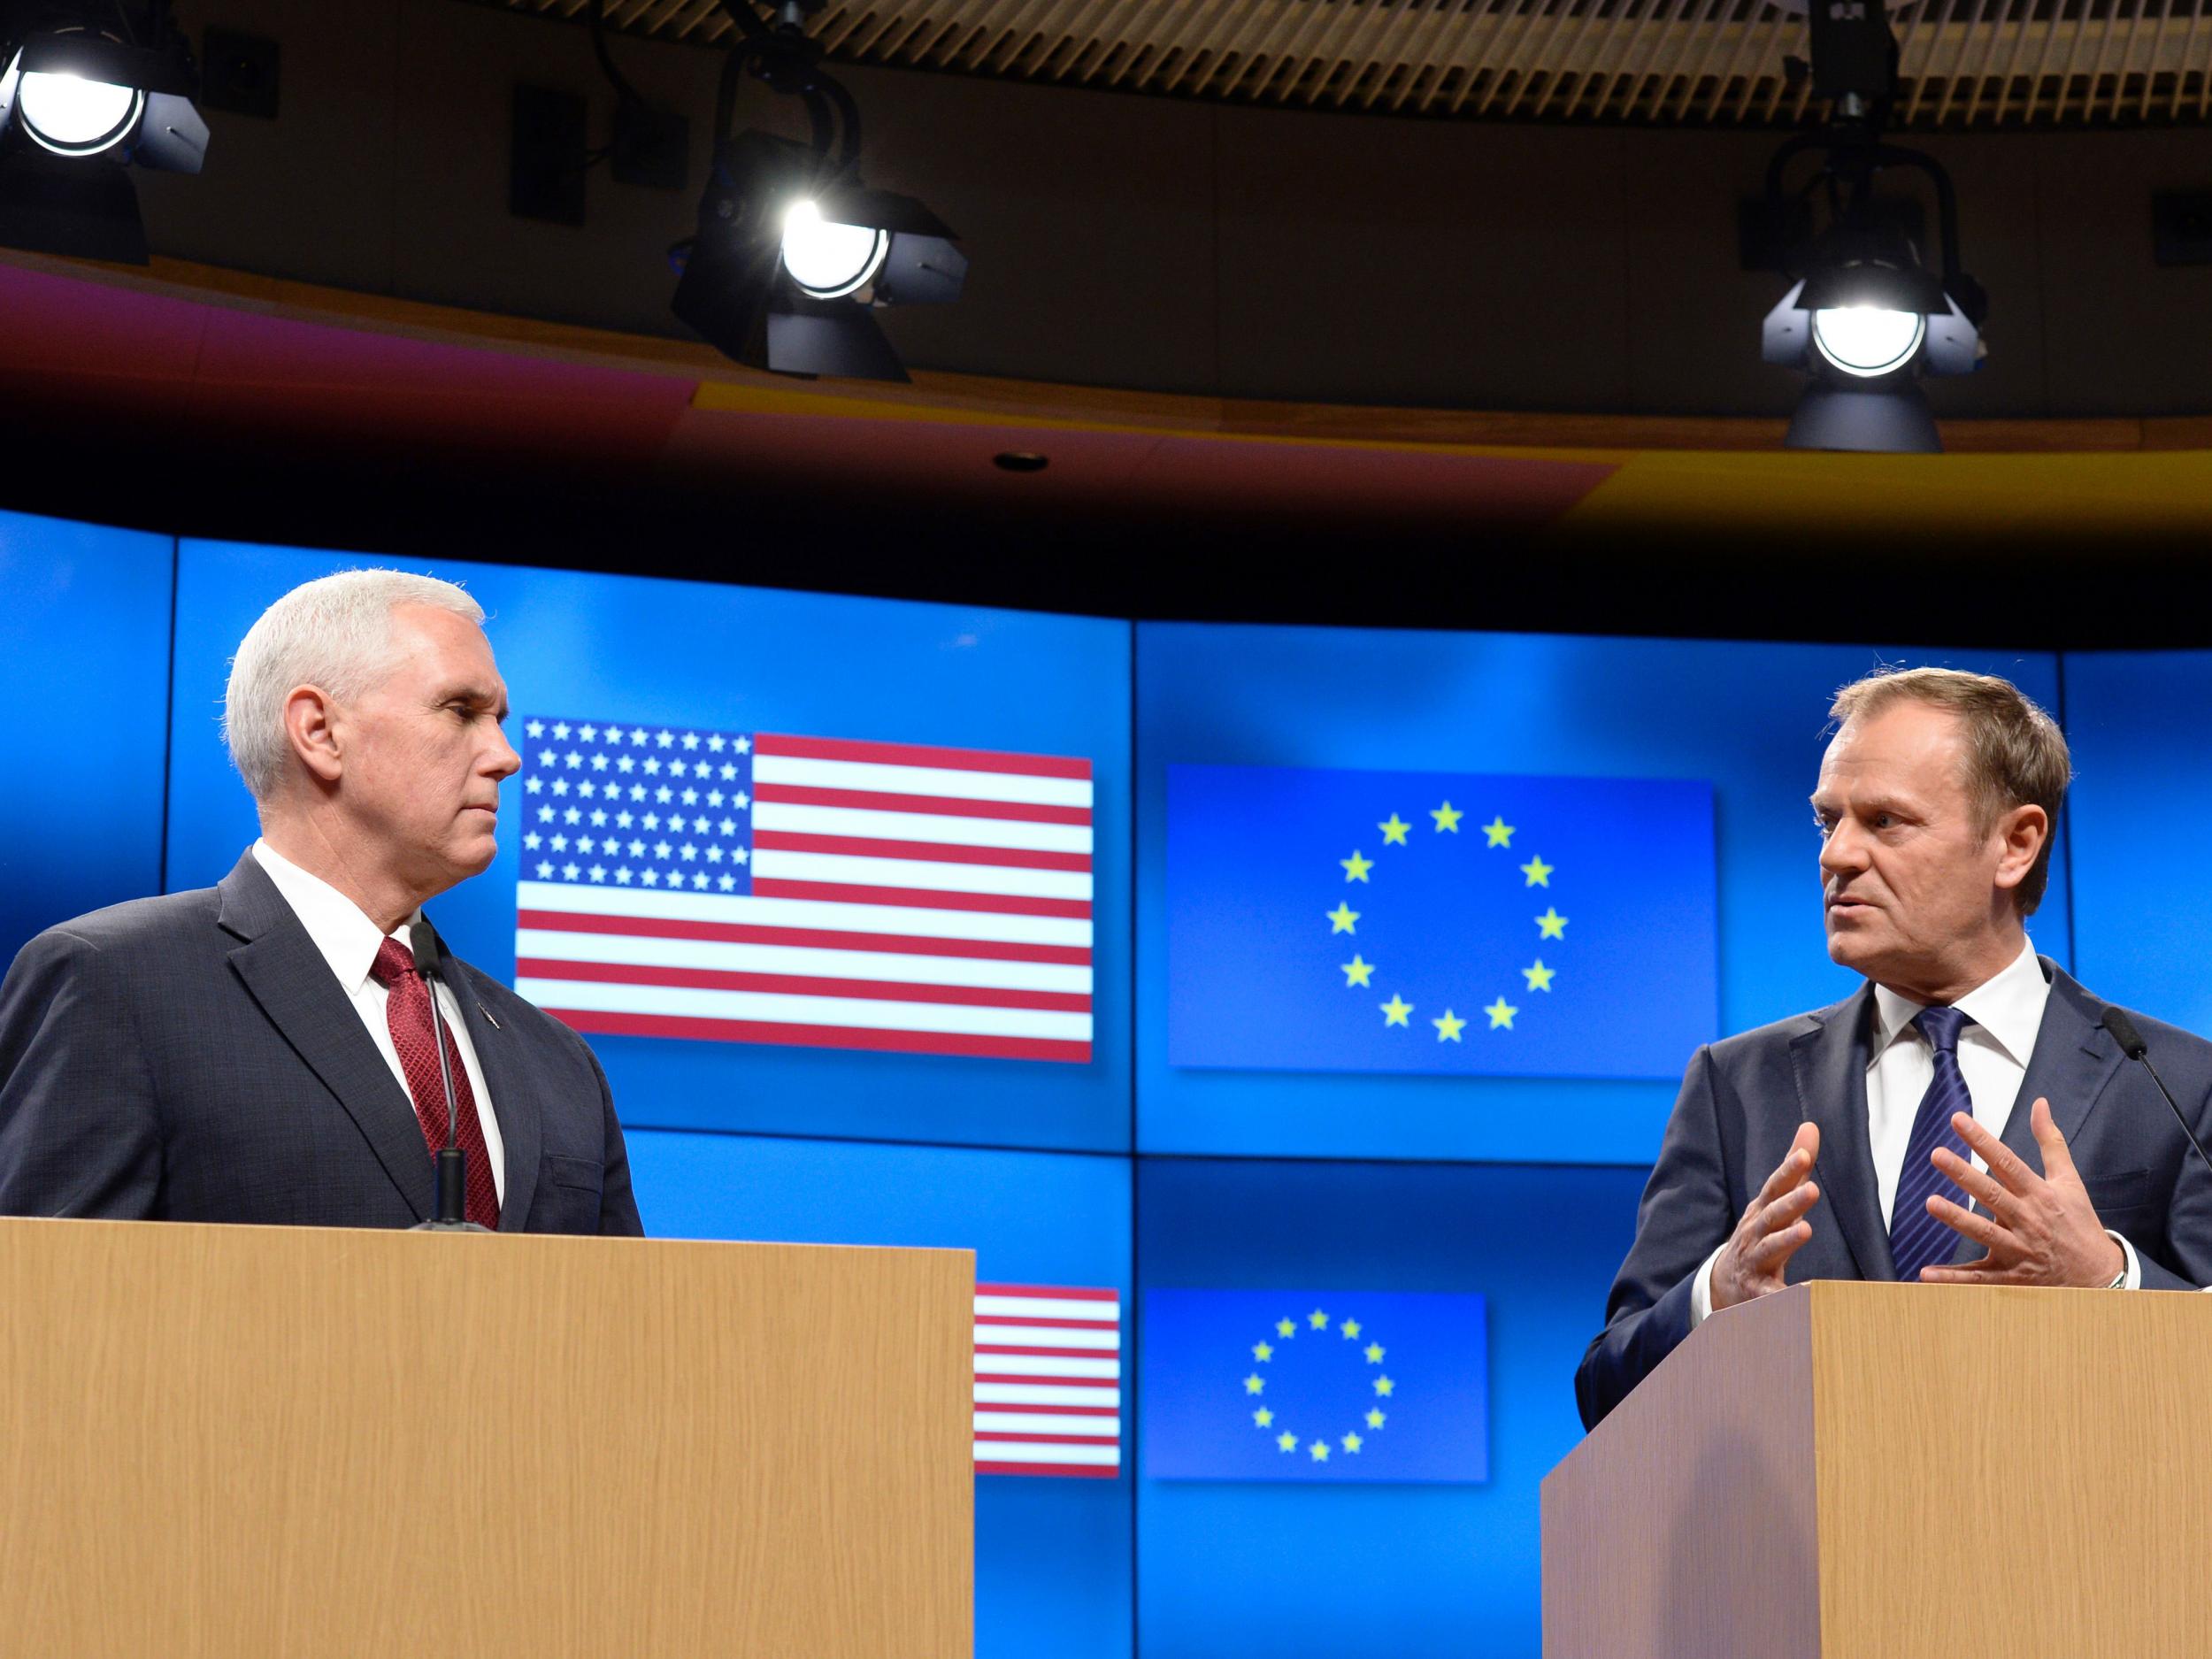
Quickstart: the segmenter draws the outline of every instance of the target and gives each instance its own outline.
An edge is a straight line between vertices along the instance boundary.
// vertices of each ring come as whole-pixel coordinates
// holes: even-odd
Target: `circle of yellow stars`
[[[1334,1319],[1325,1309],[1316,1308],[1301,1319],[1286,1317],[1278,1319],[1273,1328],[1273,1340],[1264,1339],[1250,1347],[1256,1367],[1242,1381],[1247,1398],[1263,1397],[1268,1378],[1260,1369],[1274,1359],[1279,1343],[1294,1340],[1302,1329],[1318,1333],[1334,1327],[1343,1340],[1356,1342],[1365,1333],[1356,1318]],[[1325,1464],[1337,1451],[1348,1455],[1358,1455],[1367,1440],[1356,1427],[1334,1440],[1317,1439],[1302,1442],[1309,1461]],[[1301,1450],[1302,1435],[1279,1423],[1272,1409],[1262,1403],[1250,1411],[1255,1427],[1271,1434],[1280,1455],[1294,1455]],[[1395,1381],[1380,1369],[1369,1383],[1376,1400],[1361,1419],[1369,1435],[1384,1429],[1388,1417],[1380,1402],[1394,1397]],[[1380,1368],[1386,1350],[1371,1338],[1359,1351],[1367,1365]]]
[[[1347,987],[1371,990],[1377,966],[1356,949],[1351,961],[1338,964]],[[1546,963],[1540,954],[1519,972],[1525,981],[1525,994],[1550,993],[1558,971]],[[1429,1018],[1438,1042],[1459,1043],[1470,1021],[1448,1006],[1440,1016]],[[1389,1001],[1377,1005],[1386,1026],[1412,1030],[1410,1017],[1417,1008],[1394,989]],[[1510,1030],[1522,1010],[1500,995],[1479,1012],[1488,1017],[1488,1030]],[[1464,812],[1448,799],[1428,811],[1435,834],[1458,834]],[[1563,941],[1570,918],[1559,914],[1554,903],[1531,919],[1539,930],[1539,941]],[[1526,888],[1548,887],[1556,868],[1535,852],[1519,867]],[[1366,884],[1378,862],[1356,848],[1348,858],[1339,860],[1347,884]],[[1486,837],[1485,850],[1509,849],[1517,829],[1495,814],[1489,824],[1477,826]],[[1409,837],[1414,827],[1395,812],[1378,825],[1384,848],[1409,845]],[[1341,897],[1334,909],[1325,913],[1333,934],[1356,934],[1361,914]]]

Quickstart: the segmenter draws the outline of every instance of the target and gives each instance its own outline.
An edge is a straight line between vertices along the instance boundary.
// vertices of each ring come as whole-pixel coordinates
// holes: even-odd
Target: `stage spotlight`
[[[740,4],[727,9],[749,24],[726,68],[715,130],[728,132],[738,74],[748,73],[803,102],[812,122],[810,143],[751,130],[720,141],[699,211],[696,234],[671,251],[680,275],[672,306],[676,316],[725,354],[741,363],[780,373],[906,381],[907,373],[872,313],[885,305],[951,303],[961,296],[968,263],[952,230],[912,196],[864,188],[859,180],[860,123],[857,108],[845,89],[818,67],[819,49],[799,31],[795,8],[772,27]]]
[[[1857,221],[1839,226],[1814,250],[1808,272],[1769,313],[1763,329],[1763,357],[1770,363],[1807,370],[1811,377],[1785,441],[1787,447],[1917,452],[1939,452],[1940,442],[1918,380],[1922,375],[1971,373],[1984,355],[1978,323],[1939,280],[1921,268],[1910,243],[1901,234],[1868,222],[1863,211]],[[1982,306],[1979,287],[1961,274],[1955,282],[1972,305]]]
[[[203,166],[209,131],[192,102],[196,85],[188,45],[169,18],[166,0],[146,4],[62,8],[46,5],[0,7],[0,244],[34,251],[145,264],[147,252],[135,194],[124,165],[196,174]]]
[[[1948,175],[1931,157],[1881,142],[1881,130],[1895,91],[1899,50],[1881,0],[1807,6],[1783,2],[1808,16],[1813,93],[1830,103],[1823,127],[1784,141],[1770,161],[1761,223],[1809,232],[1815,204],[1826,203],[1828,227],[1776,262],[1797,280],[1763,321],[1763,354],[1767,362],[1803,370],[1810,376],[1785,440],[1790,448],[1934,452],[1941,446],[1919,381],[1923,376],[1971,373],[1986,355],[1980,331],[1987,311],[1986,296],[1960,265],[1955,199]],[[1941,259],[1939,274],[1924,265],[1906,199],[1876,196],[1874,181],[1890,168],[1916,170],[1933,186]],[[1821,167],[1796,190],[1785,188],[1790,165],[1808,154],[1819,157]]]
[[[1924,375],[1971,373],[1984,355],[1978,322],[1920,263],[1909,240],[1863,207],[1853,220],[1832,228],[1810,253],[1809,268],[1768,315],[1763,334],[1765,361],[1807,371],[1810,378],[1785,441],[1788,447],[1918,452],[1939,452],[1940,443],[1918,379]],[[1978,309],[1983,304],[1978,286],[1961,273],[1954,283]]]

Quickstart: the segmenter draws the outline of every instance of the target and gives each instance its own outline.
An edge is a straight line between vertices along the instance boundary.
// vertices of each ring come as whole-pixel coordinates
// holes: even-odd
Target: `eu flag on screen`
[[[1486,1299],[1476,1294],[1366,1291],[1157,1289],[1145,1293],[1141,1379],[1145,1472],[1159,1479],[1337,1482],[1480,1482],[1487,1479],[1487,1356]]]
[[[1194,1068],[1544,1077],[1672,1078],[1717,1029],[1717,896],[1712,789],[1704,781],[1178,765],[1168,768],[1169,1064]]]

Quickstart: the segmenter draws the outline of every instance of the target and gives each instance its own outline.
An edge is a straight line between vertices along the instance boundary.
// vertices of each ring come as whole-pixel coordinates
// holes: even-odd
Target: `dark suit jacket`
[[[218,887],[126,902],[48,929],[22,949],[0,987],[0,1214],[406,1228],[434,1209],[434,1165],[411,1102],[297,917],[250,853]],[[487,1083],[505,1150],[501,1232],[641,1233],[623,1139],[603,1072],[580,1036],[451,955],[437,948]]]
[[[1873,989],[1870,982],[1846,1002],[1701,1048],[1692,1061],[1640,1207],[1635,1239],[1609,1294],[1606,1328],[1590,1343],[1575,1379],[1585,1426],[1593,1426],[1689,1334],[1694,1274],[1733,1231],[1753,1195],[1783,1159],[1801,1121],[1815,1121],[1822,1133],[1811,1237],[1789,1261],[1785,1278],[1895,1280],[1870,1149],[1866,1085]],[[2143,1066],[2127,1062],[2099,1024],[2105,1004],[2046,958],[2038,958],[2052,989],[2027,1071],[2001,1141],[2039,1172],[2043,1165],[2031,1130],[2031,1103],[2046,1096],[2101,1221],[2136,1248],[2146,1288],[2188,1289],[2212,1281],[2212,1182]],[[2172,1026],[2137,1016],[2151,1059],[2203,1141],[2212,1097],[2212,1044]],[[1980,1248],[1961,1240],[1960,1259],[1978,1257]]]

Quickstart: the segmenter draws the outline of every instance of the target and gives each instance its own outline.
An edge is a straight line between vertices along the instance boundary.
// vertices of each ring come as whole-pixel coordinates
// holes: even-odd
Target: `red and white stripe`
[[[978,1473],[1112,1479],[1118,1475],[1121,1460],[1120,1298],[1115,1289],[978,1284],[975,1302],[975,1459]]]
[[[603,1033],[1087,1063],[1093,1037],[1093,785],[1087,759],[761,734],[754,738],[750,895],[636,890],[525,880],[518,885],[517,991],[580,1030]]]

